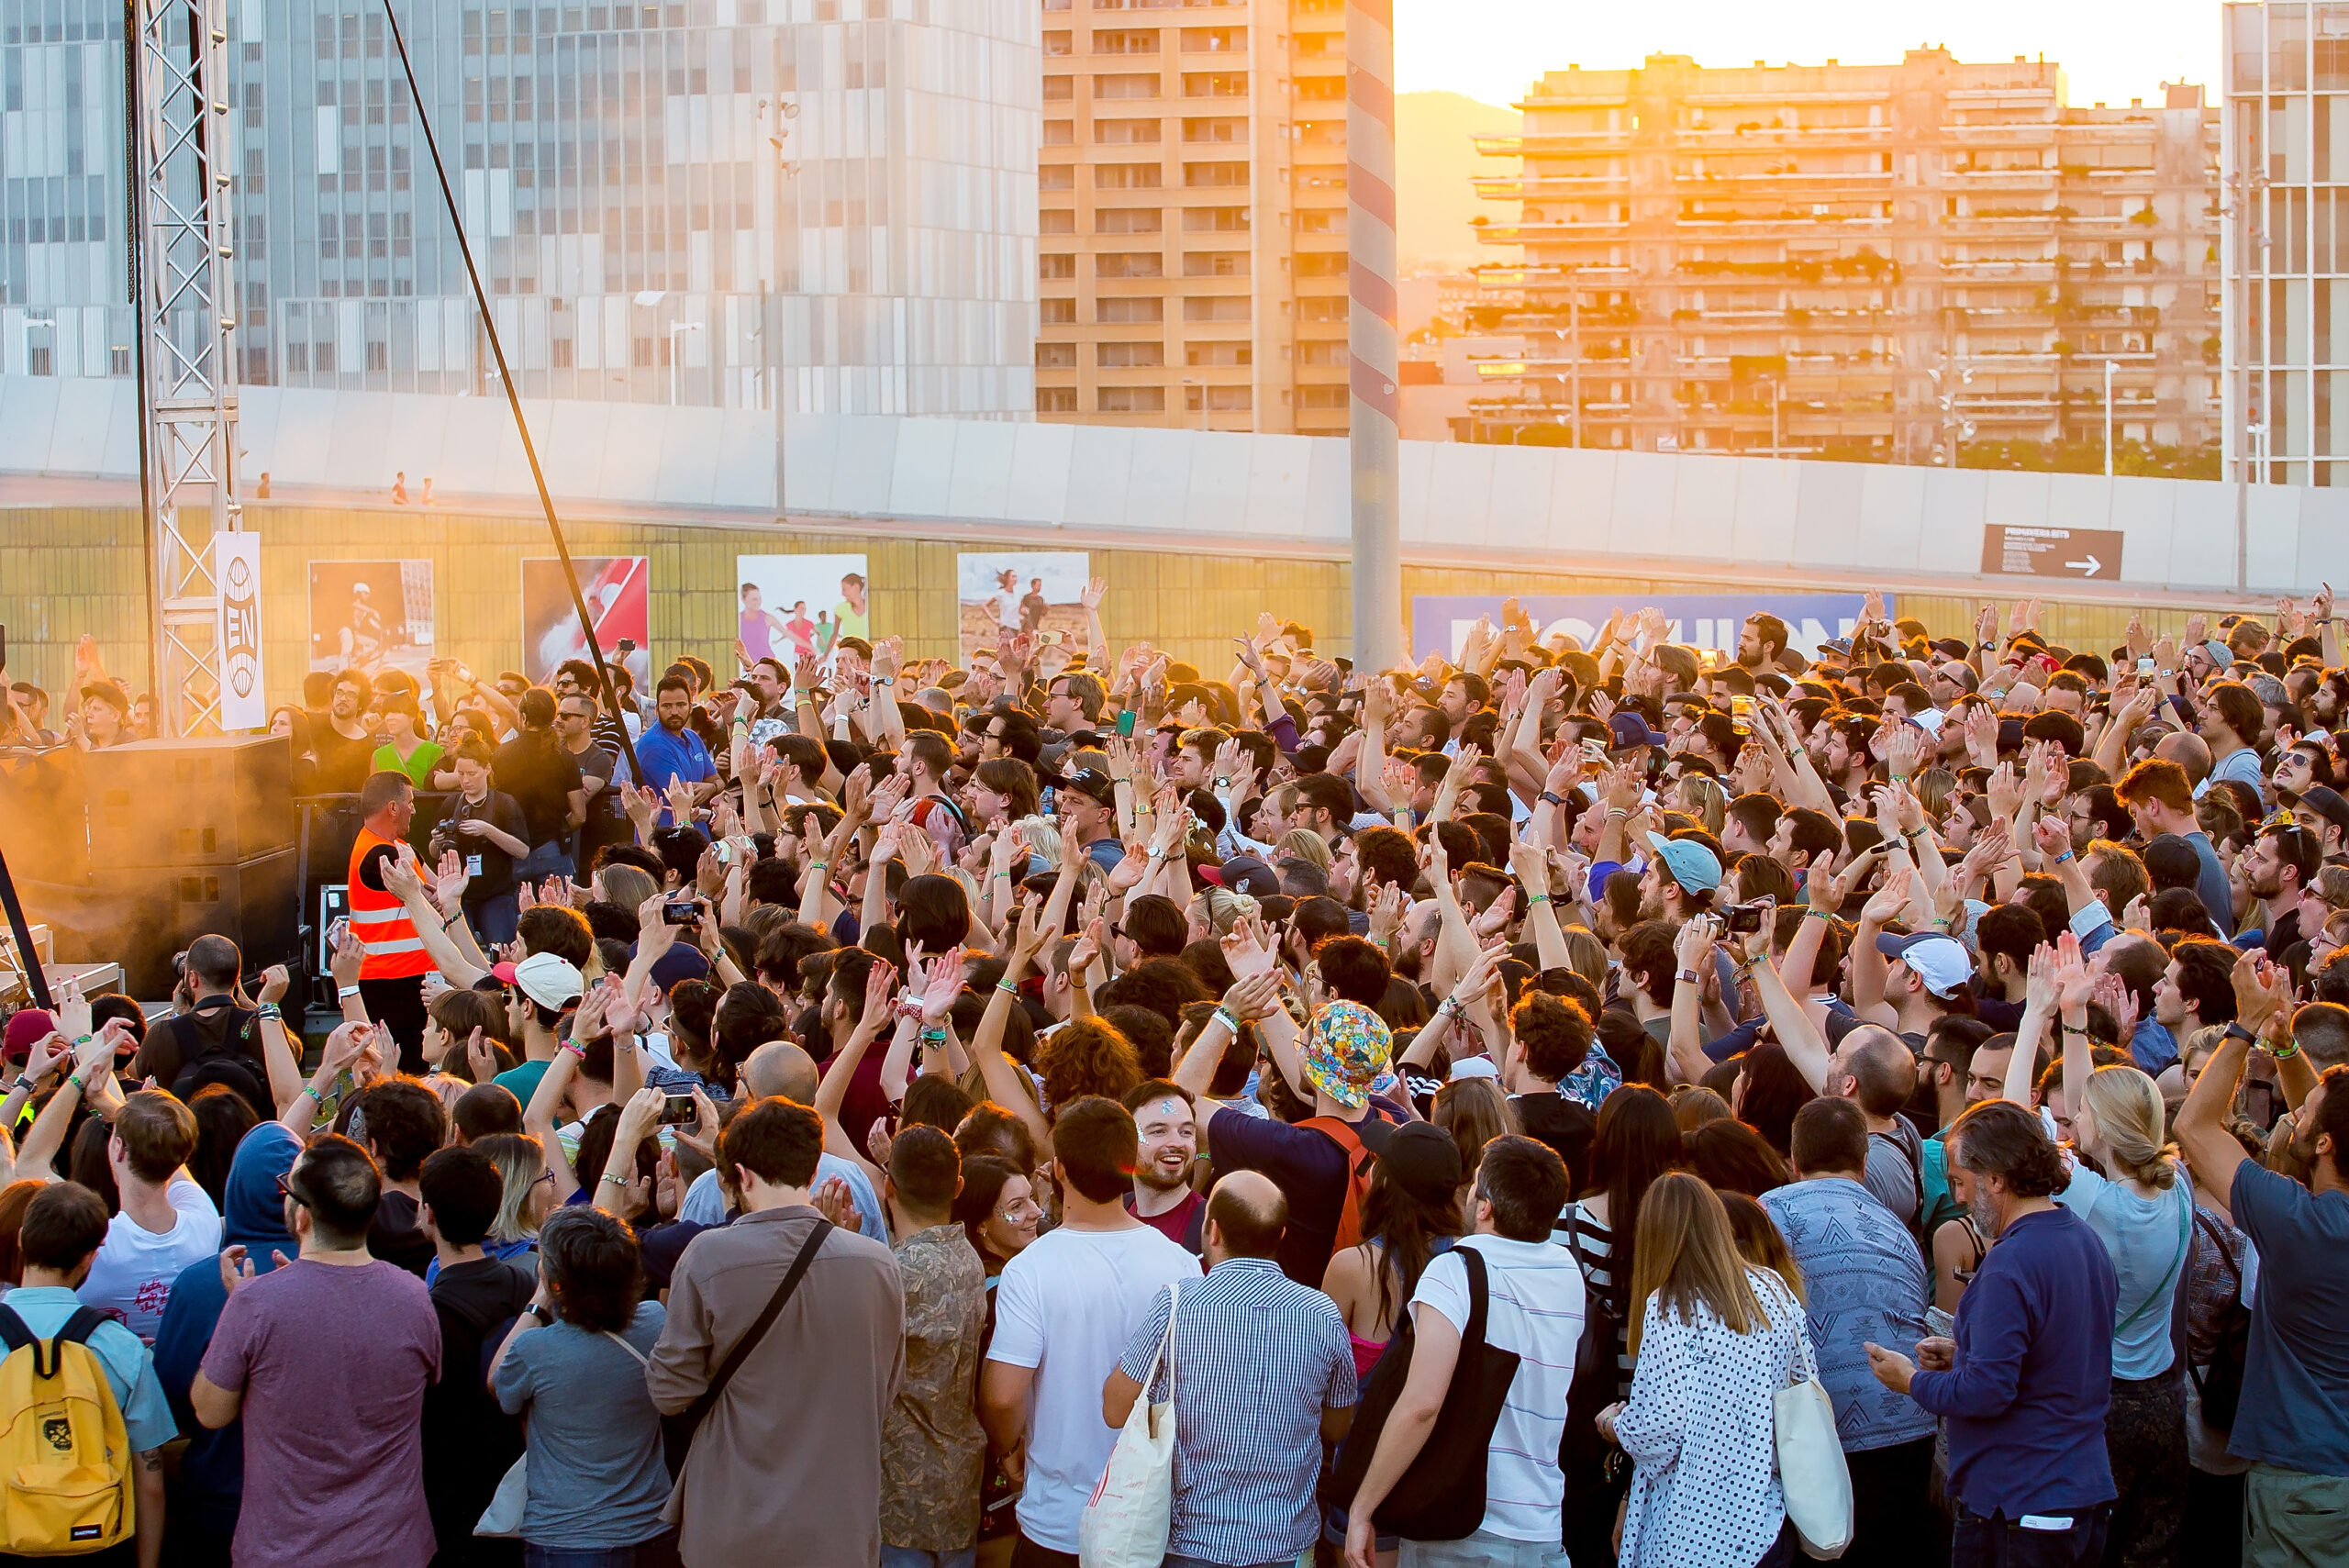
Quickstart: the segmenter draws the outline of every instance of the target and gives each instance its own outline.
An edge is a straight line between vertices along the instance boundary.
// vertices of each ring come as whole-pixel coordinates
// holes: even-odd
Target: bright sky
[[[2154,97],[2163,80],[2202,82],[2218,95],[2220,5],[2212,0],[1965,0],[1963,4],[1833,0],[1776,6],[1751,0],[1670,0],[1659,6],[1582,0],[1397,0],[1397,84],[1402,91],[1449,90],[1495,104],[1510,104],[1542,72],[1577,62],[1586,70],[1630,68],[1652,52],[1687,53],[1707,66],[1822,62],[1831,56],[1846,64],[1893,62],[1920,43],[1945,45],[1961,60],[1998,61],[2041,53],[2065,67],[2071,101],[2083,104]]]

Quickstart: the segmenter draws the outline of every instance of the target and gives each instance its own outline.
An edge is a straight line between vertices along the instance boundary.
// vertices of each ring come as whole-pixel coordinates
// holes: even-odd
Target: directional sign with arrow
[[[1990,524],[1985,528],[1981,570],[1987,573],[2018,574],[2080,581],[2119,581],[2121,577],[2123,535],[2121,530]]]

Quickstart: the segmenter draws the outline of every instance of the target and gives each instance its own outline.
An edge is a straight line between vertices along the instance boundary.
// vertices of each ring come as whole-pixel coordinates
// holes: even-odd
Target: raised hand
[[[1260,917],[1243,916],[1219,943],[1227,963],[1236,977],[1244,978],[1271,972],[1277,966],[1277,954],[1275,941]]]

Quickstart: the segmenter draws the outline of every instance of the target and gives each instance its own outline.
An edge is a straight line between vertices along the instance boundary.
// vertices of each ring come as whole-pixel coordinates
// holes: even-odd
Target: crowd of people
[[[1789,1464],[1788,1391],[1822,1389],[1849,1485],[1846,1563],[2277,1567],[2349,1562],[2349,770],[2337,741],[2349,681],[2331,595],[2096,650],[2062,647],[2024,603],[1949,635],[1881,609],[1808,656],[1764,613],[1726,655],[1678,645],[1656,611],[1619,613],[1586,647],[1505,606],[1448,658],[1365,672],[1268,614],[1218,673],[1143,646],[1085,653],[1014,630],[961,667],[845,636],[828,660],[761,658],[731,684],[681,658],[643,701],[580,662],[543,687],[436,661],[425,683],[347,672],[280,715],[303,787],[358,795],[329,1034],[306,1040],[282,969],[254,973],[225,937],[190,946],[169,1009],[74,995],[6,1020],[9,1183],[0,1189],[0,1550],[157,1563],[906,1568],[1442,1564],[1785,1568],[1841,1506],[1828,1463]],[[1103,1545],[1134,1473],[1170,1476],[1163,1546]]]

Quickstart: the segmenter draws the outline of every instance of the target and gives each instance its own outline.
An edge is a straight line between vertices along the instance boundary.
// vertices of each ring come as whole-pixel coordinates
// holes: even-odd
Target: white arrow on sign
[[[2065,563],[2065,569],[2078,569],[2083,571],[2086,575],[2092,576],[2100,569],[2100,561],[2091,553],[2083,561],[2069,561]]]

